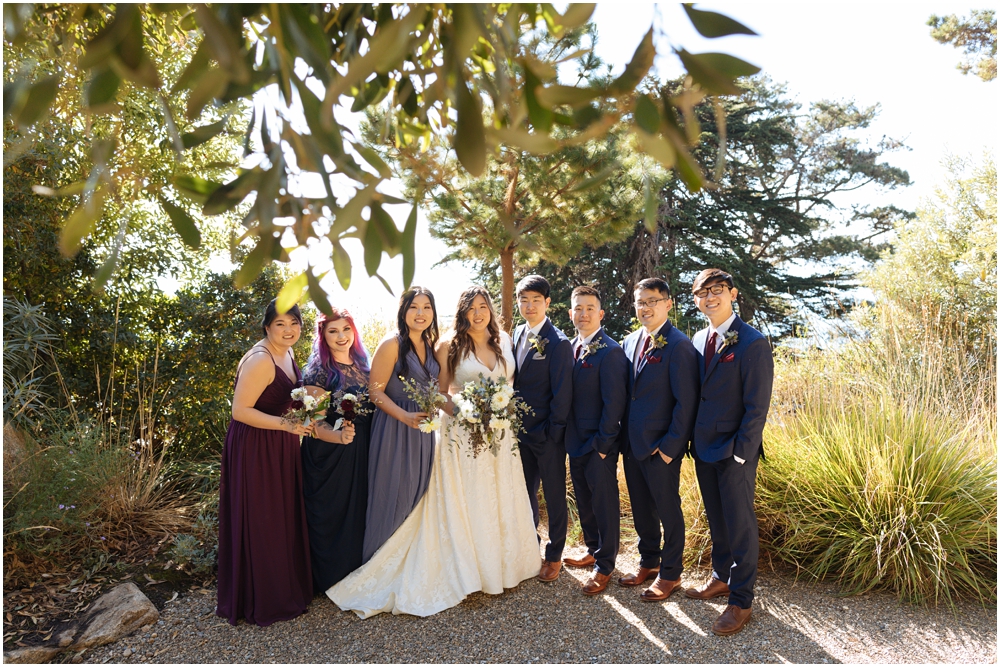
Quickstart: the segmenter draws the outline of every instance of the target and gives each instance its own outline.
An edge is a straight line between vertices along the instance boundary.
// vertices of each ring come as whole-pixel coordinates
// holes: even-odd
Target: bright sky
[[[872,143],[885,135],[903,140],[913,150],[892,155],[890,162],[909,171],[913,185],[876,201],[912,210],[943,180],[941,161],[947,154],[996,154],[997,82],[985,83],[974,76],[963,76],[955,67],[962,55],[959,50],[932,41],[926,21],[932,13],[965,15],[977,5],[955,2],[736,2],[699,4],[700,8],[724,12],[759,32],[759,37],[735,36],[712,40],[701,38],[692,28],[679,4],[600,3],[593,17],[599,29],[598,53],[620,73],[653,20],[670,38],[659,43],[656,67],[663,78],[679,75],[680,64],[670,52],[671,44],[694,52],[723,51],[756,64],[775,81],[788,83],[788,93],[804,105],[823,99],[853,99],[860,106],[879,104],[882,112],[868,135]],[[383,259],[380,273],[390,282],[397,296],[389,295],[380,283],[364,271],[360,244],[345,245],[353,257],[354,269],[351,288],[345,293],[331,274],[323,282],[333,302],[362,312],[394,315],[401,287],[401,259]],[[417,260],[415,282],[434,291],[441,314],[452,314],[459,293],[472,282],[472,270],[457,263],[435,266],[449,250],[428,235],[426,219],[421,215],[416,248]],[[406,206],[388,207],[401,227],[410,210]],[[312,252],[313,261],[322,265],[322,253]],[[303,266],[301,254],[293,264]]]

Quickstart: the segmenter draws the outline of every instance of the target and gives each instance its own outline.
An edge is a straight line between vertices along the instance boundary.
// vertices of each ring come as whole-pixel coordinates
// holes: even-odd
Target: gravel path
[[[742,633],[723,639],[710,634],[710,626],[724,607],[724,598],[709,602],[691,600],[677,594],[661,604],[640,602],[637,590],[611,584],[604,594],[589,599],[577,592],[588,572],[567,567],[558,581],[548,585],[532,579],[498,597],[475,593],[459,606],[428,618],[382,615],[366,620],[340,610],[324,597],[317,597],[304,616],[263,629],[241,623],[236,628],[214,615],[215,589],[196,590],[164,606],[159,624],[113,644],[82,655],[84,662],[172,663],[451,662],[581,663],[602,662],[757,663],[914,662],[995,663],[997,658],[997,608],[970,604],[930,609],[901,605],[894,597],[880,593],[842,599],[832,585],[797,583],[788,577],[762,571],[752,620]],[[619,569],[626,571],[636,563],[634,553],[619,557]],[[687,572],[684,585],[698,584],[705,573]]]

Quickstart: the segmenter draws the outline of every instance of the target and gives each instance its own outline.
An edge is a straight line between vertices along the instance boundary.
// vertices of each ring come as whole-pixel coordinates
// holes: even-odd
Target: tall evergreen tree
[[[475,260],[495,266],[500,273],[501,315],[508,329],[513,326],[515,269],[544,259],[557,265],[568,261],[587,245],[597,246],[624,238],[642,216],[644,177],[663,179],[663,170],[636,150],[625,126],[618,124],[599,138],[566,146],[553,152],[502,145],[489,156],[482,176],[469,175],[447,143],[434,143],[426,147],[400,142],[394,136],[380,137],[385,116],[370,113],[364,136],[405,181],[407,197],[427,201],[431,233],[453,250],[446,260]],[[549,69],[583,47],[592,53],[596,36],[592,24],[554,40],[544,35],[534,35],[522,43],[522,57]],[[604,62],[591,54],[575,74],[578,81],[588,80],[595,88],[608,84]],[[510,72],[517,86],[527,70]]]
[[[604,246],[591,245],[564,268],[543,261],[530,269],[556,278],[556,301],[566,300],[574,284],[595,283],[605,295],[609,324],[619,335],[631,317],[632,286],[643,277],[663,274],[677,294],[686,295],[695,274],[705,266],[717,266],[731,272],[740,288],[739,313],[777,336],[789,333],[796,322],[796,310],[804,306],[824,315],[841,308],[848,292],[856,286],[857,259],[873,261],[884,246],[877,241],[898,220],[911,215],[892,206],[845,206],[843,195],[863,188],[881,192],[909,184],[907,173],[883,161],[886,154],[904,147],[900,142],[885,137],[871,146],[857,137],[877,117],[878,107],[860,108],[852,102],[818,101],[805,110],[788,98],[784,87],[763,79],[751,79],[742,97],[720,100],[726,114],[725,161],[720,169],[720,135],[711,103],[701,103],[694,110],[702,129],[695,159],[716,168],[717,185],[697,193],[688,192],[673,178],[668,178],[659,195],[655,225],[637,224],[628,240]],[[682,296],[675,314],[680,327],[694,329],[700,321],[690,298]]]

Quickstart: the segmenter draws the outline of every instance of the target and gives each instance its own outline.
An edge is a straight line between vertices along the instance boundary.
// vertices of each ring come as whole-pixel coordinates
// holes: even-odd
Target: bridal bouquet
[[[454,421],[469,433],[473,457],[488,450],[495,456],[499,454],[500,443],[506,432],[510,432],[515,435],[520,431],[523,416],[532,411],[525,402],[515,396],[513,387],[504,376],[495,381],[480,374],[479,380],[467,382],[462,390],[454,399],[457,410]]]
[[[351,423],[358,417],[373,413],[373,407],[370,402],[367,388],[362,387],[350,392],[343,389],[336,392],[330,397],[330,404],[336,406],[336,410],[342,417],[334,426],[335,431],[340,429],[344,422]]]
[[[440,428],[440,419],[437,414],[441,407],[447,403],[447,397],[440,393],[437,379],[431,379],[429,383],[425,385],[420,384],[411,378],[404,379],[400,376],[407,397],[417,404],[419,411],[428,413],[428,417],[421,421],[418,429],[424,433],[430,433]]]
[[[297,387],[290,392],[293,400],[293,406],[282,415],[282,420],[288,422],[299,422],[308,427],[312,422],[324,417],[326,411],[330,404],[330,392],[325,392],[318,397],[310,396],[305,387]]]

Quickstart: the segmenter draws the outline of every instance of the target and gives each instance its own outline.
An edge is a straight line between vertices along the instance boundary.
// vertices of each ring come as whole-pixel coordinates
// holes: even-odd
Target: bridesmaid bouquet
[[[308,427],[314,421],[323,418],[330,404],[330,392],[324,392],[319,398],[309,395],[305,387],[297,387],[290,392],[293,400],[293,406],[282,415],[282,420],[288,422],[299,422]]]
[[[419,430],[424,433],[430,433],[440,428],[440,420],[437,414],[441,407],[447,403],[447,397],[440,392],[438,383],[436,379],[431,379],[427,385],[418,384],[413,378],[404,378],[400,376],[407,397],[417,404],[419,411],[428,413],[428,417],[419,424]]]
[[[351,423],[358,417],[371,414],[373,410],[370,401],[367,388],[362,387],[350,392],[342,389],[331,395],[330,404],[336,406],[336,410],[343,418],[338,420],[333,429],[338,430],[344,422]]]
[[[500,443],[506,432],[510,431],[515,436],[521,429],[523,415],[531,412],[530,407],[521,399],[516,397],[512,386],[504,376],[495,381],[480,374],[478,381],[467,382],[462,390],[454,399],[457,410],[456,421],[468,433],[472,447],[472,453],[474,457],[488,450],[495,456],[499,454]]]

